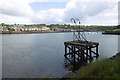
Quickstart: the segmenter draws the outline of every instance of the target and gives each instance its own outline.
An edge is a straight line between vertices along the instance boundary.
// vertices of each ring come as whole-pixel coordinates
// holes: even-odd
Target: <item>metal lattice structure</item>
[[[77,41],[75,40],[79,41],[83,41],[87,42],[86,37],[84,32],[85,31],[81,29],[80,25],[81,23],[79,19],[77,17],[76,19],[72,18],[71,17],[71,21],[74,25],[72,26],[74,26],[73,31],[74,29],[73,34],[73,41]]]

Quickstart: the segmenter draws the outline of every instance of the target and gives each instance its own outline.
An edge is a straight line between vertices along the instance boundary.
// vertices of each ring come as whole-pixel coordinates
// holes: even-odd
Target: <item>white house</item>
[[[41,30],[44,31],[49,31],[51,29],[48,27],[43,26]]]

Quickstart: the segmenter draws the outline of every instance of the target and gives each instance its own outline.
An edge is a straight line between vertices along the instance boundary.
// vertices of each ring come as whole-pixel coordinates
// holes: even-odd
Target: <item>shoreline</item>
[[[38,31],[34,32],[4,32],[0,33],[1,34],[34,34],[39,33],[37,34],[42,33],[63,33],[70,32],[74,32],[72,31],[43,31],[39,32]]]
[[[34,34],[38,33],[36,34],[43,33],[62,33],[75,32],[73,31],[28,31],[16,32],[12,32],[8,31],[6,32],[0,32],[0,34]],[[86,32],[103,32],[101,31],[83,31]]]

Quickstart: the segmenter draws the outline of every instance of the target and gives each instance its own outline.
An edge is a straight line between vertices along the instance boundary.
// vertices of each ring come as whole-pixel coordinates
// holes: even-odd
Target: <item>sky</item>
[[[0,23],[15,24],[15,23],[18,24],[70,24],[71,22],[70,18],[78,18],[81,22],[81,24],[92,25],[117,25],[118,23],[118,1],[120,0],[0,0]]]

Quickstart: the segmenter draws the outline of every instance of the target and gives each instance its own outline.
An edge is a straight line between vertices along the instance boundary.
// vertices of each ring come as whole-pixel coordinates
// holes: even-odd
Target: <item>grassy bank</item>
[[[116,29],[112,30],[107,30],[102,34],[116,34],[120,35],[120,29]]]
[[[78,72],[78,74],[73,78],[111,78],[120,79],[120,53],[118,53],[117,56],[111,59],[107,59],[99,61],[97,61],[93,63],[88,64],[88,65],[81,68]]]

